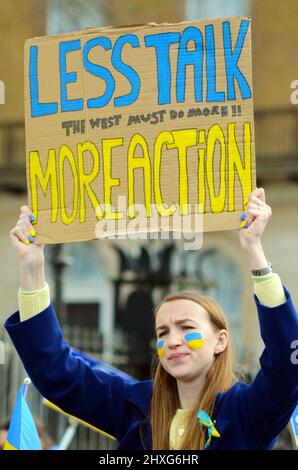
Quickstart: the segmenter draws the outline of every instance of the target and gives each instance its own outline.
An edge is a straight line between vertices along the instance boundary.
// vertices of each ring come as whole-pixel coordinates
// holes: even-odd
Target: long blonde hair
[[[203,409],[211,418],[217,393],[227,391],[236,381],[236,377],[234,373],[234,355],[230,337],[229,336],[227,346],[224,351],[216,355],[213,363],[206,375],[206,379],[201,392],[196,399],[195,405],[190,415],[182,446],[179,450],[196,450],[204,448],[205,438],[205,430],[200,426],[196,416],[199,410]],[[169,374],[162,366],[156,355],[153,359],[153,369],[154,383],[150,414],[152,434],[152,449],[157,450],[169,450],[169,437],[170,425],[178,407],[180,407],[176,379]],[[221,307],[213,300],[205,296],[200,295],[194,292],[183,291],[166,295],[162,302],[155,308],[154,313],[155,319],[160,307],[165,303],[170,301],[183,299],[192,301],[203,307],[207,312],[211,325],[217,330],[225,329],[229,332],[228,321]]]

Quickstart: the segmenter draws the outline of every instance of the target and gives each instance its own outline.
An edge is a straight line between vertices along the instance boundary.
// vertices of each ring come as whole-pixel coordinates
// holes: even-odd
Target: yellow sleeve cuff
[[[277,273],[271,273],[264,276],[252,276],[254,281],[254,292],[258,299],[260,303],[264,305],[272,308],[282,304],[286,302],[286,298],[281,280]]]
[[[49,306],[50,302],[49,286],[46,282],[45,285],[42,289],[31,291],[25,291],[20,288],[18,292],[18,296],[20,317],[20,321],[24,321],[36,315],[44,310]]]

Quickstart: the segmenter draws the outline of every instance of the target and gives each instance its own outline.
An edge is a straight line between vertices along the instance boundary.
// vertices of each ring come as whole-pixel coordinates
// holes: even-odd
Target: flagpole
[[[69,424],[64,434],[61,439],[60,443],[58,444],[59,450],[67,450],[71,443],[75,434],[79,423],[71,419],[69,419]]]
[[[28,388],[31,383],[31,381],[29,377],[26,377],[24,380],[24,384],[23,395],[25,399],[26,397],[26,393],[27,395]]]

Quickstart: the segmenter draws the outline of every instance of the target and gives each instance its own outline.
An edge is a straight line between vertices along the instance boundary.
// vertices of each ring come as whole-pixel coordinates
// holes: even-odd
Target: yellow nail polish
[[[246,220],[245,220],[242,222],[240,227],[243,228],[244,228],[246,224]]]
[[[36,231],[34,229],[30,229],[30,233],[34,238],[36,235]]]
[[[26,238],[25,238],[24,242],[26,245],[30,245],[30,241]]]

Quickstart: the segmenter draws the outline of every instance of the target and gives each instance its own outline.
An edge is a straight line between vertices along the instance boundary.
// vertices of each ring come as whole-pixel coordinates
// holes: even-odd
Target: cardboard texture
[[[37,220],[37,243],[56,243],[92,239],[106,235],[167,230],[182,231],[181,217],[191,223],[191,231],[212,231],[240,228],[239,218],[246,198],[255,186],[254,132],[251,59],[251,37],[250,18],[237,17],[175,24],[152,24],[122,27],[93,28],[73,33],[29,39],[25,45],[26,166],[28,189],[28,202]],[[197,224],[196,214],[200,215],[203,226]]]

